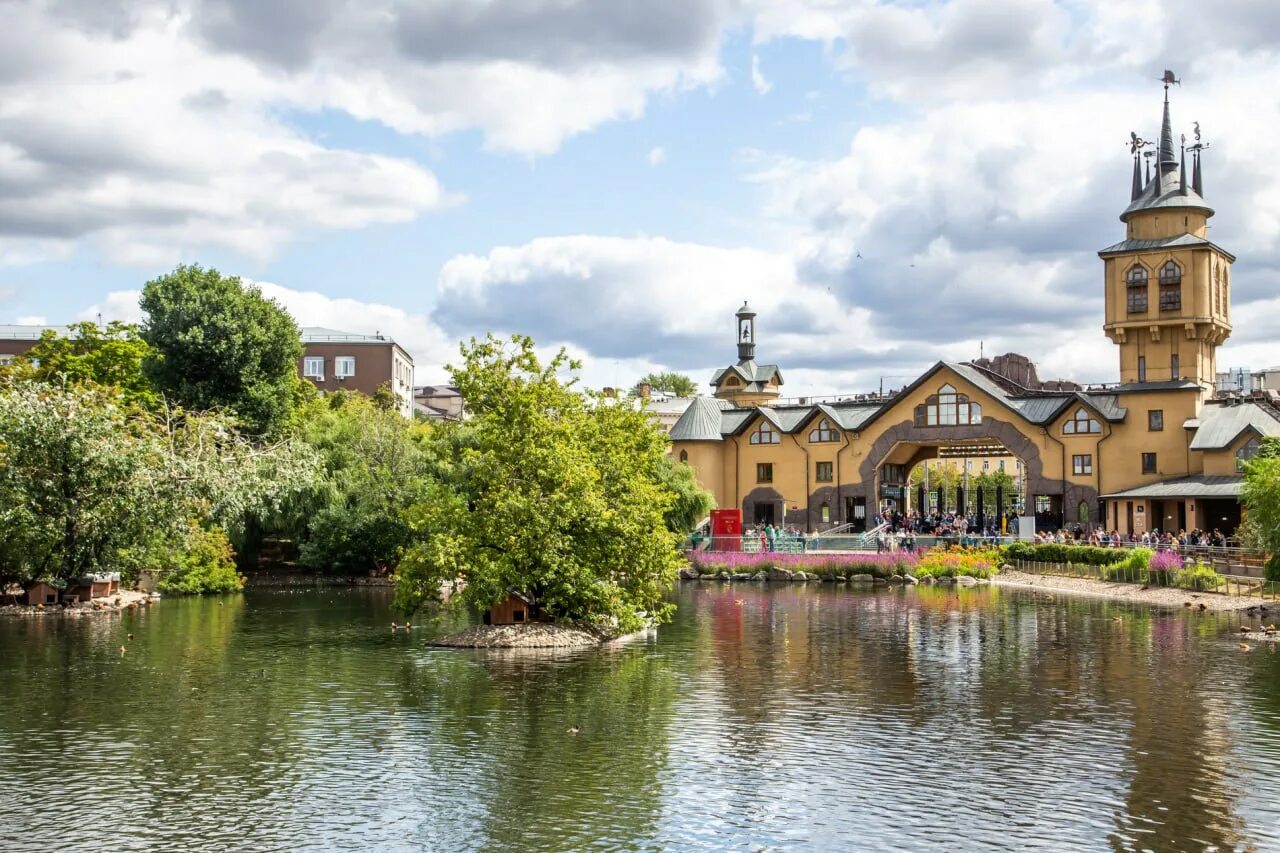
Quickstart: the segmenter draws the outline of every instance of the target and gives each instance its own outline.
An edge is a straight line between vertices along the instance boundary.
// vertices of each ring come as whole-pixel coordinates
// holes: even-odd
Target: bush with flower
[[[919,555],[909,552],[881,553],[794,553],[697,551],[690,555],[691,566],[702,573],[753,573],[778,569],[794,572],[802,571],[828,577],[868,574],[884,578],[894,575],[913,574],[920,559]]]

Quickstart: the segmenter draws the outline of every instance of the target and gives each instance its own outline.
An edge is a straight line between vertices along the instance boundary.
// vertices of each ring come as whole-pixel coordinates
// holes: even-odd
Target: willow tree
[[[1258,453],[1244,465],[1245,476],[1240,499],[1246,510],[1241,536],[1248,545],[1271,553],[1265,569],[1268,581],[1280,581],[1280,440],[1269,438],[1264,440]]]
[[[543,365],[530,338],[517,335],[507,342],[491,336],[462,347],[462,364],[448,368],[470,411],[465,441],[450,441],[448,431],[441,430],[441,442],[457,455],[447,467],[455,474],[431,485],[427,498],[414,506],[408,516],[416,541],[399,568],[398,603],[409,612],[440,598],[442,587],[459,580],[457,601],[484,609],[514,590],[533,596],[544,614],[621,631],[635,630],[649,617],[663,618],[671,607],[662,600],[681,564],[665,517],[676,498],[662,477],[667,440],[645,413],[577,393],[572,373],[580,367],[562,352]]]

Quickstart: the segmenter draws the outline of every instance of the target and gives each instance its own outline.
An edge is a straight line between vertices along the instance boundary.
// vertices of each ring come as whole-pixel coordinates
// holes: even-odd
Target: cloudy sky
[[[733,356],[733,312],[745,298],[760,312],[758,357],[782,364],[791,394],[848,392],[901,384],[935,360],[1014,350],[1033,356],[1045,376],[1114,381],[1116,360],[1102,333],[1100,249],[1124,236],[1117,216],[1128,201],[1127,134],[1158,135],[1162,69],[1173,68],[1185,82],[1172,92],[1175,133],[1199,121],[1212,146],[1205,159],[1206,197],[1218,210],[1210,237],[1235,253],[1233,336],[1220,365],[1280,365],[1280,89],[1280,2],[1170,0],[948,0],[898,3],[849,0],[0,0],[0,321],[56,323],[78,318],[137,318],[137,288],[181,262],[199,262],[259,282],[304,324],[392,334],[416,355],[420,381],[437,381],[462,336],[519,331],[583,357],[590,385],[625,384],[651,368],[686,371],[701,381]]]

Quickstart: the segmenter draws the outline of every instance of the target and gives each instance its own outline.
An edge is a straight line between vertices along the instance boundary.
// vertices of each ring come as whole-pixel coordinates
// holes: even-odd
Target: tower
[[[1169,85],[1180,82],[1167,70],[1160,140],[1154,145],[1131,133],[1130,147],[1134,158],[1130,204],[1119,217],[1126,226],[1126,239],[1098,253],[1104,261],[1106,301],[1104,332],[1118,346],[1121,384],[1179,381],[1192,381],[1209,390],[1215,382],[1217,347],[1229,337],[1229,276],[1235,257],[1208,239],[1208,220],[1215,213],[1204,200],[1200,158],[1207,144],[1201,144],[1199,124],[1195,123],[1195,143],[1188,149],[1183,135],[1180,150],[1175,150],[1170,113]],[[1187,175],[1187,150],[1193,157],[1193,175]]]
[[[736,342],[738,354],[738,362],[715,372],[711,381],[716,398],[728,400],[739,406],[755,406],[778,398],[783,380],[778,366],[771,364],[757,364],[754,359],[755,353],[756,314],[745,301],[736,314]]]

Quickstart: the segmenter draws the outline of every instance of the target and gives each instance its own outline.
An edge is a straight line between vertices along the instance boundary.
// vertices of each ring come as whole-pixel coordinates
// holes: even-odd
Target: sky
[[[1116,381],[1117,357],[1102,332],[1102,264],[1095,252],[1121,239],[1129,188],[1128,133],[1157,138],[1165,67],[1184,81],[1170,92],[1175,135],[1203,128],[1205,197],[1217,211],[1209,237],[1234,254],[1232,332],[1219,367],[1280,365],[1280,89],[1280,2],[1168,0],[948,0],[898,3],[867,0],[144,0],[0,0],[0,322],[61,323],[79,319],[138,319],[137,290],[182,263],[199,263],[256,283],[304,324],[394,336],[415,356],[419,383],[443,381],[460,341],[474,335],[521,333],[582,359],[585,384],[627,386],[649,370],[679,370],[705,386],[713,369],[736,360],[733,313],[745,299],[757,310],[757,360],[781,364],[788,396],[847,393],[904,385],[934,362],[1017,350],[1036,360],[1042,378]]]

